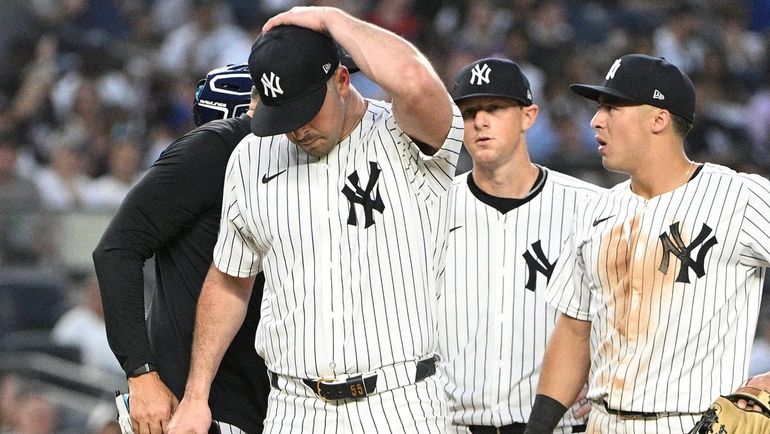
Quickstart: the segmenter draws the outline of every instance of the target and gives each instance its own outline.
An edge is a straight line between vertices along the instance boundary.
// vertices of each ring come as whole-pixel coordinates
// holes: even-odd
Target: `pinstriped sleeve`
[[[433,155],[427,155],[421,152],[419,148],[397,125],[394,118],[390,117],[388,129],[397,134],[397,140],[403,142],[401,158],[404,160],[406,173],[412,183],[416,188],[419,194],[428,197],[433,197],[445,195],[451,186],[454,177],[463,139],[463,120],[458,107],[453,102],[452,107],[453,112],[452,123],[442,147]]]
[[[577,230],[579,226],[579,216],[585,214],[578,211],[571,226],[571,233],[561,251],[545,293],[544,300],[558,311],[573,318],[586,321],[590,321],[590,288],[587,283],[584,263],[581,256],[579,236]]]
[[[747,196],[744,215],[741,224],[739,247],[742,251],[740,261],[749,266],[770,267],[770,181],[758,175],[746,175],[746,192]]]
[[[215,266],[221,271],[229,275],[239,277],[248,277],[257,274],[260,270],[260,259],[251,232],[245,222],[247,186],[249,185],[249,176],[248,159],[242,158],[247,148],[239,145],[231,156],[227,168],[224,185],[221,219],[217,242],[214,248],[213,259]]]

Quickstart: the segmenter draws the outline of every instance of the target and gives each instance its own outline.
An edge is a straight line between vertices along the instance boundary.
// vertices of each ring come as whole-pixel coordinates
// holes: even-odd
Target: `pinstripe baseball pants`
[[[222,422],[214,421],[212,422],[218,426],[221,434],[247,434],[246,432],[235,426]]]
[[[337,434],[350,433],[430,433],[443,434],[449,430],[449,422],[447,408],[438,373],[414,384],[375,394],[363,399],[334,401],[323,401],[307,386],[279,379],[278,385],[279,389],[272,388],[268,398],[268,408],[263,433],[268,434],[291,433],[333,433]]]
[[[626,418],[608,413],[601,403],[592,402],[592,408],[589,417],[586,434],[687,434],[701,418],[702,414],[691,414],[647,419],[635,418]]]

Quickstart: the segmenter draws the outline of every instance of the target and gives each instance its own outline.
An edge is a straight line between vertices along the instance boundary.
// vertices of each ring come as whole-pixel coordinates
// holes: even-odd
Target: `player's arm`
[[[208,403],[211,384],[224,354],[244,320],[255,277],[235,277],[225,274],[212,265],[205,279],[197,307],[196,319],[190,373],[183,398],[169,425],[169,433],[208,433],[211,423],[211,414]]]
[[[585,384],[588,376],[590,365],[590,322],[576,319],[563,314],[560,314],[552,335],[549,339],[544,357],[535,403],[524,434],[551,433],[568,408],[572,406]]]
[[[452,111],[450,98],[443,84],[425,56],[406,40],[384,29],[357,19],[338,9],[332,8],[297,7],[269,19],[262,31],[266,31],[281,24],[293,24],[328,34],[347,51],[361,71],[390,95],[395,118],[402,130],[412,138],[428,146],[432,153],[440,149],[448,134],[452,123]]]
[[[144,281],[143,266],[148,259],[199,215],[212,206],[211,198],[220,198],[222,189],[221,169],[213,169],[225,165],[229,154],[217,139],[209,134],[198,134],[185,135],[168,147],[156,164],[151,167],[126,197],[110,223],[93,253],[93,260],[99,283],[105,315],[105,325],[110,347],[128,376],[146,364],[155,364],[150,347],[145,319]],[[178,399],[155,371],[129,377],[130,409],[133,429],[136,434],[161,433],[178,403]],[[187,152],[191,147],[197,152]]]

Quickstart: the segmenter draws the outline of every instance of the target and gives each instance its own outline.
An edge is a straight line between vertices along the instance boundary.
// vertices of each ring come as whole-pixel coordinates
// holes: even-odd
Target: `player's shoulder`
[[[362,119],[362,122],[366,123],[370,123],[374,125],[378,124],[380,122],[387,122],[393,118],[392,104],[384,101],[367,98],[367,105],[366,110]]]
[[[453,179],[452,184],[450,188],[450,193],[455,194],[459,191],[467,188],[468,184],[468,176],[470,176],[471,171],[468,171],[463,173],[455,175]]]
[[[704,180],[724,184],[736,189],[744,189],[759,194],[770,193],[770,180],[761,175],[737,171],[731,168],[717,164],[711,163],[703,163],[703,167],[700,174]]]
[[[606,191],[606,189],[573,176],[556,171],[543,166],[540,166],[545,172],[547,182],[553,185],[554,189],[559,189],[571,191],[578,193],[583,193],[590,196]]]
[[[251,133],[248,116],[245,115],[235,118],[220,119],[209,122],[192,131],[198,134],[212,134],[220,137],[224,142],[233,146],[237,145],[244,137]]]

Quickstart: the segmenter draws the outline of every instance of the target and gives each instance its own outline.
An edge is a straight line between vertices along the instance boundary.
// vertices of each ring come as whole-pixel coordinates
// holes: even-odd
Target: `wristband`
[[[127,378],[132,378],[137,377],[146,373],[157,371],[156,365],[149,363],[145,363],[132,371],[128,373]]]
[[[558,401],[546,395],[537,394],[535,400],[529,420],[527,422],[524,434],[551,434],[560,420],[568,409]]]

